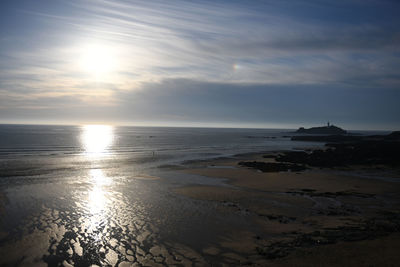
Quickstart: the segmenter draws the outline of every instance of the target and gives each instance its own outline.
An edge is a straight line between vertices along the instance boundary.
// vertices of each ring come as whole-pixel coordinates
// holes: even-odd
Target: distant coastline
[[[303,127],[301,127],[294,133],[307,134],[347,134],[347,131],[341,128],[334,125],[332,125],[328,122],[326,126],[314,127],[309,128],[307,129]]]

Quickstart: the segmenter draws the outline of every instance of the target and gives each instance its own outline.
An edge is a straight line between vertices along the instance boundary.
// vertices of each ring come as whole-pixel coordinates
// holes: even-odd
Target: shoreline
[[[35,161],[27,170],[35,170],[35,166],[46,163],[37,171],[43,175],[32,176],[32,172],[26,177],[31,179],[10,179],[10,184],[4,183],[0,195],[0,210],[6,219],[0,233],[0,250],[6,257],[0,260],[2,264],[10,265],[20,262],[26,265],[42,264],[61,265],[127,265],[136,263],[145,265],[158,266],[174,264],[189,265],[244,266],[289,266],[332,265],[340,259],[338,265],[349,265],[347,261],[351,258],[354,266],[363,266],[362,259],[382,267],[400,259],[396,258],[399,245],[400,213],[399,181],[400,173],[376,162],[367,167],[359,165],[343,166],[337,161],[338,166],[331,167],[325,163],[332,158],[331,147],[308,143],[292,143],[297,145],[267,147],[267,151],[240,153],[227,157],[205,158],[201,160],[179,161],[178,165],[158,169],[154,163],[162,162],[162,154],[159,161],[150,157],[140,159],[123,157],[98,159],[82,162],[75,169],[63,168],[74,161]],[[381,176],[395,180],[366,179],[362,175],[368,175],[373,178]],[[324,159],[322,167],[318,166],[314,153]],[[211,151],[191,155],[225,155]],[[293,165],[306,167],[295,171]],[[256,144],[247,142],[249,148]],[[229,149],[234,152],[249,151]],[[300,148],[292,150],[287,147]],[[280,150],[271,151],[275,147]],[[354,157],[348,157],[354,162]],[[352,255],[345,254],[352,251]]]
[[[230,239],[229,243],[221,241],[212,248],[204,248],[203,253],[208,257],[227,264],[293,266],[305,266],[317,258],[326,257],[332,260],[333,255],[343,255],[342,246],[348,247],[348,251],[353,251],[355,257],[363,257],[360,255],[376,255],[377,246],[389,246],[400,247],[400,197],[396,195],[400,188],[398,170],[394,170],[395,181],[363,178],[352,174],[361,170],[367,173],[375,169],[378,174],[382,170],[369,166],[352,166],[344,168],[322,168],[312,167],[304,171],[292,172],[264,172],[237,164],[243,160],[270,163],[277,162],[273,157],[286,151],[266,152],[239,154],[233,157],[199,161],[188,164],[180,172],[215,178],[223,178],[228,186],[191,185],[174,188],[174,192],[185,197],[213,203],[221,213],[237,214],[249,222],[251,226],[245,226],[241,229],[231,229],[233,235],[216,237],[220,240]],[[388,265],[400,259],[395,250],[390,250],[385,256],[368,261],[373,265]],[[234,251],[230,258],[221,252],[227,250]],[[346,265],[346,258],[342,258],[339,263]],[[328,261],[323,264],[329,265],[334,263]],[[344,169],[346,173],[337,173]],[[356,250],[359,245],[363,250]],[[315,255],[311,259],[309,255]]]

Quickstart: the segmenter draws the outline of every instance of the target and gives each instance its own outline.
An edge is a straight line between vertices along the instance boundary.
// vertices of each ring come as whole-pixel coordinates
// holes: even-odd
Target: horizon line
[[[325,126],[324,124],[320,125],[310,126],[288,127],[274,127],[248,126],[244,126],[236,125],[238,126],[228,125],[222,125],[218,126],[210,125],[205,124],[205,125],[182,124],[182,125],[173,124],[169,125],[163,124],[155,124],[125,123],[127,124],[119,123],[105,123],[99,122],[77,123],[61,123],[47,122],[43,123],[25,122],[0,122],[0,125],[19,125],[42,126],[76,126],[99,125],[106,125],[120,127],[138,127],[169,128],[201,128],[224,129],[265,129],[288,130],[295,130],[301,127],[308,128]],[[344,129],[347,131],[379,131],[386,132],[397,131],[396,129],[368,128],[361,129]],[[338,125],[332,124],[330,124],[336,126]],[[337,126],[341,128],[343,127]]]

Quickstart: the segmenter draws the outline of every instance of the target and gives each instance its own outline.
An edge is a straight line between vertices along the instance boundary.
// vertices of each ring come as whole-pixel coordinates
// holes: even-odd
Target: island
[[[333,125],[328,122],[327,125],[327,126],[318,127],[314,127],[307,129],[303,127],[301,127],[294,133],[307,134],[331,134],[329,135],[338,134],[347,134],[347,131],[342,129],[339,127]]]

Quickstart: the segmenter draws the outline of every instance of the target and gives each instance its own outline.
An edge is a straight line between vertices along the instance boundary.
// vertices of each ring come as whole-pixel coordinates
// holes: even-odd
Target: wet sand
[[[129,165],[108,165],[99,161],[91,167],[63,173],[54,178],[54,173],[42,174],[39,179],[12,180],[0,189],[0,213],[2,217],[0,231],[0,266],[219,266],[380,266],[390,266],[398,261],[400,219],[399,174],[388,169],[365,167],[334,169],[311,169],[301,172],[262,172],[238,165],[238,161],[251,160],[273,162],[274,158],[264,158],[258,153],[214,160],[192,161],[170,168],[162,168],[155,172],[132,172]]]
[[[193,263],[205,265],[204,258],[191,248],[177,242],[161,240],[159,233],[161,218],[151,214],[153,207],[160,203],[169,202],[157,199],[164,196],[165,186],[160,184],[160,178],[156,176],[141,174],[127,178],[117,176],[100,169],[92,169],[86,180],[79,177],[65,179],[57,182],[36,183],[14,186],[4,189],[5,194],[0,194],[0,214],[3,220],[3,227],[0,233],[0,266],[161,266],[180,265],[189,266]],[[159,212],[153,212],[161,216]]]
[[[249,223],[241,227],[226,225],[229,234],[217,237],[218,242],[209,247],[203,249],[203,254],[216,262],[235,265],[286,266],[395,266],[400,259],[398,252],[400,245],[400,195],[400,177],[397,171],[390,172],[390,179],[381,179],[388,175],[386,171],[369,166],[360,166],[342,169],[322,169],[314,168],[301,172],[275,172],[265,173],[237,165],[242,158],[235,160],[229,159],[192,164],[184,173],[226,179],[226,186],[214,186],[192,185],[175,188],[174,191],[189,198],[214,203],[215,209],[222,214],[235,214],[244,218]],[[260,157],[262,155],[248,155],[245,159],[270,162],[274,159]]]

